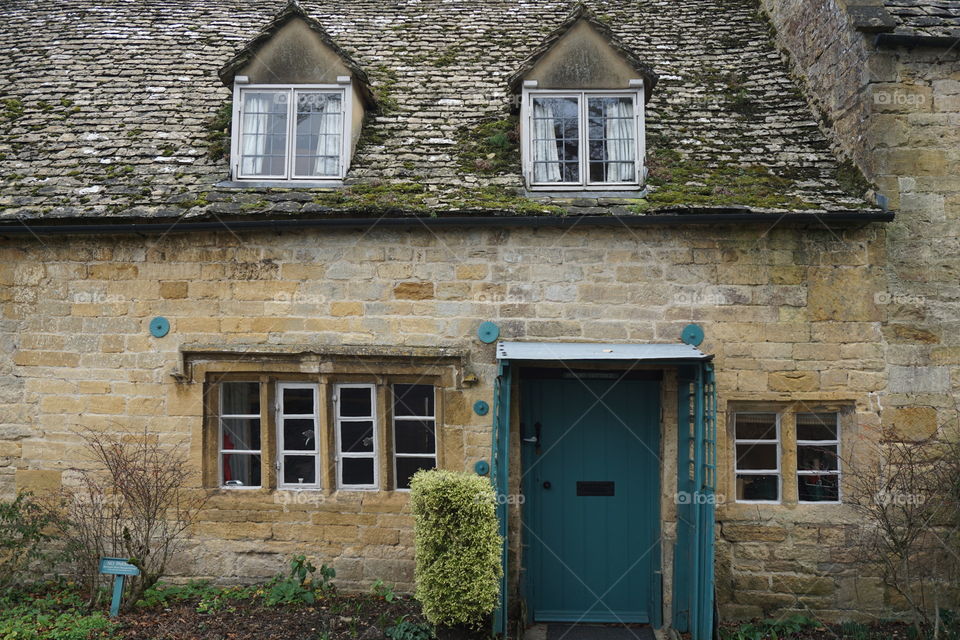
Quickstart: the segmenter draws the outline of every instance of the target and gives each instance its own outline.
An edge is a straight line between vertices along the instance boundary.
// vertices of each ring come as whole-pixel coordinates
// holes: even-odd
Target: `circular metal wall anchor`
[[[170,329],[170,323],[165,317],[156,317],[151,320],[149,327],[150,333],[157,338],[161,338],[167,335]]]
[[[474,468],[475,472],[479,475],[484,476],[488,474],[490,470],[488,462],[484,460],[480,460],[475,463]]]
[[[486,321],[481,323],[477,331],[478,338],[483,342],[488,344],[496,341],[500,334],[499,327],[494,323],[490,321]]]
[[[479,400],[474,403],[473,408],[474,411],[477,415],[482,416],[486,415],[489,411],[489,406],[487,402]]]
[[[682,330],[681,339],[684,343],[697,347],[704,341],[704,330],[697,324],[689,324]]]

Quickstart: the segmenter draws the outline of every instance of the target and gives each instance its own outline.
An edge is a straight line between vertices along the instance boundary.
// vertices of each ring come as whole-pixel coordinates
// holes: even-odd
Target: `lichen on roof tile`
[[[218,80],[217,72],[286,6],[279,0],[235,0],[227,4],[192,0],[72,0],[69,4],[11,0],[0,8],[0,196],[0,218],[164,217],[216,215],[318,215],[359,210],[438,215],[468,211],[538,214],[590,212],[651,214],[675,208],[744,206],[759,211],[870,210],[860,191],[847,191],[838,176],[841,167],[772,42],[752,0],[616,0],[586,3],[596,18],[661,78],[646,109],[651,194],[641,201],[598,198],[593,203],[533,200],[524,195],[518,159],[499,136],[496,148],[487,148],[489,126],[501,126],[507,139],[515,123],[507,81],[577,6],[567,1],[459,0],[301,2],[303,8],[366,73],[380,107],[367,121],[344,188],[336,192],[288,189],[226,190],[215,187],[229,175],[223,140],[231,92]]]

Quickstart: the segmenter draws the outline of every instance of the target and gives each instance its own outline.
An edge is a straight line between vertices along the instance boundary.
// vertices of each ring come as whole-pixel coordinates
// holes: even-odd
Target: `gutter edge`
[[[43,224],[18,219],[14,222],[0,223],[0,237],[15,236],[93,235],[162,234],[225,230],[230,231],[268,230],[278,232],[289,229],[319,228],[342,229],[360,229],[378,227],[468,227],[472,226],[507,227],[532,227],[617,226],[630,227],[717,224],[789,224],[848,225],[892,222],[896,215],[891,211],[869,212],[844,211],[840,212],[765,214],[749,213],[735,210],[730,213],[606,216],[488,216],[325,218],[302,218],[183,221],[178,219],[159,222],[134,222]]]

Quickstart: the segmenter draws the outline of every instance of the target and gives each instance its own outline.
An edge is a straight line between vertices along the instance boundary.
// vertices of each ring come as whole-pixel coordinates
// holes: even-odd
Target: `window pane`
[[[222,454],[221,466],[222,470],[222,486],[261,486],[261,456],[257,454]]]
[[[297,100],[295,166],[295,175],[299,177],[318,176],[338,176],[340,172],[340,160],[342,140],[342,120],[341,93],[297,92]]]
[[[774,444],[740,444],[736,446],[736,468],[739,470],[776,470],[778,467],[778,446]]]
[[[397,384],[393,386],[394,398],[394,416],[405,416],[434,417],[434,406],[435,400],[434,387],[430,385]]]
[[[243,111],[241,145],[241,171],[244,175],[257,176],[283,176],[286,171],[288,107],[289,92],[245,91],[243,95]]]
[[[372,417],[372,388],[359,388],[341,387],[339,390],[339,415],[343,417]]]
[[[374,462],[372,458],[341,458],[342,474],[341,485],[370,485],[374,484]]]
[[[222,430],[222,436],[221,449],[226,450],[246,450],[257,451],[261,449],[260,428],[260,418],[221,418]]]
[[[636,139],[634,129],[634,110],[632,97],[597,97],[588,99],[589,159],[589,172],[591,182],[636,182],[635,160],[636,156]]]
[[[221,399],[222,415],[260,415],[260,399],[259,382],[226,382],[221,384]]]
[[[837,413],[799,413],[796,415],[797,433],[797,440],[837,440]]]
[[[775,501],[779,501],[779,483],[777,475],[738,475],[736,483],[737,500],[752,500]]]
[[[433,469],[436,465],[435,457],[413,457],[407,458],[396,458],[397,474],[397,488],[406,489],[410,488],[410,480],[415,473],[422,469]]]
[[[288,455],[284,457],[284,475],[282,481],[285,484],[316,484],[316,456]]]
[[[283,388],[283,413],[290,415],[296,414],[303,415],[314,415],[314,390],[311,388]]]
[[[369,421],[363,421],[359,422],[344,422],[340,424],[341,434],[341,439],[340,443],[342,452],[372,452],[374,447],[373,428],[373,423]]]
[[[756,414],[741,414],[737,413],[735,417],[736,425],[736,439],[777,440],[776,423],[776,414],[772,413]]]
[[[410,421],[403,420],[395,422],[395,441],[396,453],[435,453],[435,422],[431,421]]]
[[[317,447],[317,439],[315,429],[315,422],[311,419],[288,419],[283,420],[283,441],[282,445],[284,450],[303,451],[314,451]]]
[[[798,497],[800,501],[807,502],[835,502],[839,501],[839,476],[835,475],[798,475]]]
[[[837,449],[836,445],[818,446],[804,446],[798,446],[797,460],[798,470],[804,471],[811,470],[828,470],[833,471],[838,469],[838,464]]]
[[[579,101],[575,98],[534,98],[532,104],[532,156],[535,182],[580,182],[579,167],[580,148],[579,121]]]

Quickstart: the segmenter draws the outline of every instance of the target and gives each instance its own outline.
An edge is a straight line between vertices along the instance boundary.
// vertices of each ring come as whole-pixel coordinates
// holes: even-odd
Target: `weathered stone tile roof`
[[[897,24],[894,30],[894,34],[942,37],[955,37],[960,38],[960,0],[885,0],[884,4],[887,10],[893,17]]]
[[[571,12],[572,3],[549,0],[345,0],[335,3],[305,2],[301,5],[367,73],[381,108],[368,122],[347,180],[349,187],[337,191],[216,188],[229,171],[221,150],[224,120],[215,121],[231,95],[216,73],[285,7],[281,0],[233,0],[214,4],[205,0],[72,0],[67,3],[7,0],[0,12],[0,218],[138,218],[325,215],[332,212],[393,212],[611,213],[649,215],[684,207],[747,207],[749,211],[868,210],[858,173],[839,164],[774,46],[753,0],[613,0],[587,5],[660,79],[648,108],[648,142],[651,194],[647,199],[582,198],[535,202],[523,197],[507,80]]]

